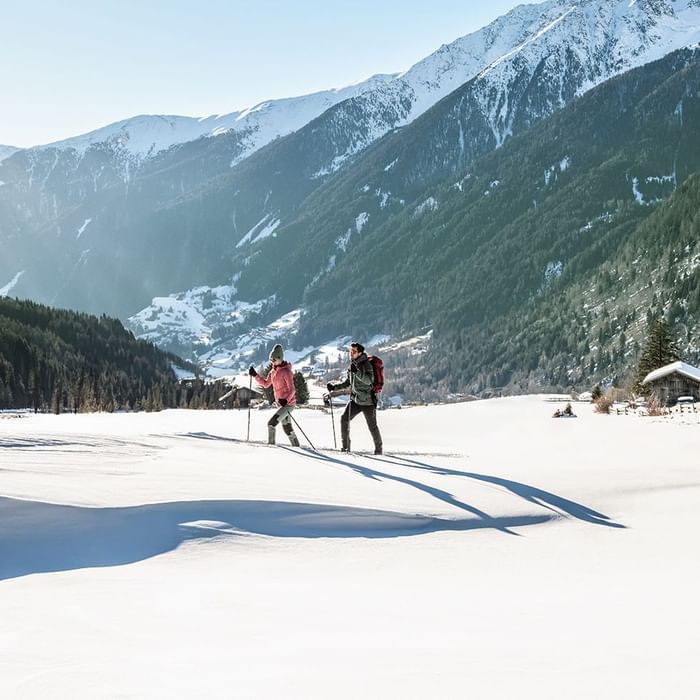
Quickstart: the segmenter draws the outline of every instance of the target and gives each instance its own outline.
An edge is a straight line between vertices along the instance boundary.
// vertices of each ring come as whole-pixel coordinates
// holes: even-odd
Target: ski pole
[[[249,390],[248,405],[247,428],[247,434],[246,441],[249,442],[250,432],[250,407],[252,392],[252,374],[249,378]]]
[[[317,450],[313,444],[308,437],[296,420],[291,413],[290,411],[288,414],[290,419],[291,419],[296,426],[301,432],[313,450]]]
[[[333,431],[334,445],[334,449],[338,450],[337,449],[337,445],[336,434],[334,419],[333,411],[332,396],[329,391],[329,398],[330,410],[332,422]]]

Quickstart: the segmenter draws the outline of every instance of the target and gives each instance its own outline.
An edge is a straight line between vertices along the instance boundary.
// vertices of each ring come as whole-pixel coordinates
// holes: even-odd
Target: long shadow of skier
[[[341,465],[349,468],[367,478],[374,480],[384,480],[398,482],[414,488],[450,505],[474,515],[489,526],[508,534],[519,536],[505,525],[503,518],[497,518],[473,506],[459,500],[448,492],[412,479],[381,471],[323,453],[312,450],[305,450],[305,454],[312,458],[322,461]],[[299,453],[285,446],[279,446],[283,449],[297,454]],[[543,522],[552,518],[544,518]],[[514,522],[511,526],[515,526]]]
[[[435,474],[468,478],[502,487],[528,502],[551,511],[554,515],[544,521],[559,517],[562,513],[592,524],[625,529],[624,525],[614,522],[607,516],[588,507],[539,488],[504,478],[440,467],[403,456],[389,454],[382,456],[363,455],[364,458],[396,466],[401,466],[424,470]],[[367,478],[375,480],[387,480],[399,482],[419,490],[435,498],[474,515],[486,522],[491,522],[495,528],[508,534],[519,535],[504,526],[502,518],[497,518],[457,499],[450,493],[415,480],[375,469],[344,459],[311,449],[305,449],[304,454],[315,459],[349,468]],[[205,433],[189,433],[186,437],[196,437],[201,439],[224,440],[246,445],[244,440],[221,437]],[[283,445],[277,446],[295,454],[299,452]]]
[[[428,464],[417,460],[399,456],[387,455],[383,457],[373,456],[368,458],[381,462],[423,470],[436,474],[469,478],[503,487],[512,493],[529,502],[545,508],[553,512],[563,512],[573,517],[593,524],[625,529],[624,525],[611,521],[609,517],[588,507],[544,490],[518,482],[503,478],[470,472],[466,472]]]
[[[223,436],[218,435],[201,431],[196,432],[180,433],[174,434],[174,437],[185,438],[194,438],[202,440],[230,442],[235,444],[244,445],[248,445],[258,447],[276,447],[270,445],[265,441],[257,439],[246,439]],[[159,437],[173,437],[173,435],[163,435]]]
[[[517,516],[513,518],[497,518],[473,506],[458,500],[450,493],[415,480],[380,471],[312,449],[302,448],[305,456],[328,463],[333,463],[352,470],[369,479],[395,481],[410,486],[459,509],[471,513],[483,521],[486,527],[491,527],[508,534],[519,535],[508,528],[520,524],[531,524],[530,520],[523,521]],[[182,436],[210,440],[219,440],[241,444],[264,444],[257,441],[246,441],[234,438],[223,437],[203,432],[190,432]],[[300,451],[283,445],[277,445],[276,448],[285,450],[298,456]],[[552,518],[545,517],[538,522],[543,522]]]
[[[457,531],[537,524],[547,520],[549,516],[519,516],[488,520],[474,518],[450,519],[393,511],[328,504],[314,504],[284,501],[239,500],[170,502],[127,507],[90,507],[54,504],[0,497],[0,581],[31,574],[123,565],[144,560],[172,550],[187,540],[204,540],[210,538],[241,538],[251,534],[279,538],[396,538],[445,531]]]

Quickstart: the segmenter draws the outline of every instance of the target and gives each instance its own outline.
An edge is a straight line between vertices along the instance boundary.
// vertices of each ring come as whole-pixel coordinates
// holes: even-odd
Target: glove
[[[248,371],[248,374],[252,377],[253,377],[257,376],[257,372],[254,367],[254,366],[251,365]]]
[[[328,392],[332,392],[334,389],[334,388],[333,384],[329,382],[326,386]]]
[[[278,402],[281,407],[283,407],[287,406],[288,402],[287,399],[279,399]]]
[[[357,365],[355,363],[351,363],[350,366],[349,371],[354,374],[355,373],[359,372],[358,371]]]

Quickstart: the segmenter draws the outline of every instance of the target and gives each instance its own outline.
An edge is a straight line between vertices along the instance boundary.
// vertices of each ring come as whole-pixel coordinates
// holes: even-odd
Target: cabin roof
[[[680,374],[688,378],[700,383],[700,369],[699,369],[681,361],[677,361],[655,370],[649,373],[642,382],[643,385],[676,373]]]

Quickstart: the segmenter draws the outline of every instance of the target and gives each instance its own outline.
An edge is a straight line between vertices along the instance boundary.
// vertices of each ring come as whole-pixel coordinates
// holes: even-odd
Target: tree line
[[[218,399],[230,388],[224,380],[211,382],[198,375],[196,366],[171,353],[163,352],[151,343],[137,339],[116,319],[57,309],[29,301],[0,297],[0,409],[33,409],[37,411],[58,413],[126,410],[135,411],[154,411],[171,408],[216,409],[225,407]],[[296,371],[294,378],[298,404],[308,403],[309,391],[303,375]],[[174,367],[185,369],[194,376],[185,380],[178,380]]]
[[[148,410],[180,405],[184,388],[178,381],[173,367],[178,366],[194,372],[195,367],[172,354],[163,352],[150,343],[136,339],[117,319],[51,308],[34,302],[3,297],[0,301],[0,409],[21,408],[55,412],[76,411]]]

